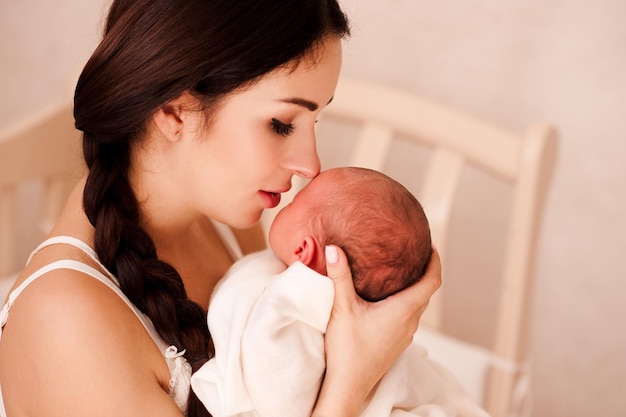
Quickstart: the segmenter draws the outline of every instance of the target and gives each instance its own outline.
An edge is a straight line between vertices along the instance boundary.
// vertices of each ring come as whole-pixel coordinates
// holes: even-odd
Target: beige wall
[[[560,153],[542,230],[538,257],[533,338],[535,417],[623,416],[626,412],[626,332],[619,330],[626,318],[626,269],[617,260],[626,249],[626,225],[620,208],[626,204],[626,81],[626,2],[619,0],[578,1],[574,0],[483,0],[426,2],[417,0],[342,0],[353,22],[353,36],[346,48],[344,74],[358,78],[378,81],[435,99],[514,130],[524,129],[531,121],[551,121],[560,129],[561,141]],[[0,0],[0,128],[38,108],[70,97],[72,80],[97,40],[103,6],[92,1]]]

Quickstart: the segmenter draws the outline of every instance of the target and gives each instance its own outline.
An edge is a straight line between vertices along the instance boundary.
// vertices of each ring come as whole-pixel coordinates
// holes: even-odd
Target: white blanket
[[[300,263],[296,263],[288,268],[268,250],[245,257],[236,263],[214,292],[208,315],[208,322],[215,346],[215,356],[192,376],[192,388],[214,417],[238,416],[283,417],[310,417],[322,381],[325,368],[324,347],[324,335],[333,302],[333,285],[330,279],[317,273]],[[361,416],[483,417],[488,416],[469,397],[451,375],[427,358],[425,350],[417,345],[412,345],[382,379],[370,396]]]

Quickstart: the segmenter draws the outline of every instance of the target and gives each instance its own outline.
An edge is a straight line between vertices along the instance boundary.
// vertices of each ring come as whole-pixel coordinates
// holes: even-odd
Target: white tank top
[[[185,351],[178,352],[176,346],[168,346],[160,337],[149,318],[140,311],[126,296],[121,290],[117,280],[98,260],[94,250],[84,242],[76,238],[68,236],[58,236],[46,240],[33,251],[27,262],[40,250],[45,247],[56,244],[67,244],[80,249],[96,262],[108,275],[103,274],[89,265],[73,260],[62,260],[56,261],[41,268],[30,276],[9,294],[7,301],[0,312],[0,342],[2,334],[2,330],[8,318],[10,308],[23,290],[34,281],[48,272],[59,269],[69,269],[79,271],[100,281],[116,293],[129,307],[139,319],[163,355],[170,371],[169,394],[174,400],[182,412],[186,414],[187,403],[190,387],[191,367],[183,355]],[[7,417],[2,396],[1,385],[0,387],[0,417]]]

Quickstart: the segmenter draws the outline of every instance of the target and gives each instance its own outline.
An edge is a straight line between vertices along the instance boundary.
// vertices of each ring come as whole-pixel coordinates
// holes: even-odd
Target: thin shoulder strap
[[[106,267],[100,262],[95,252],[88,244],[77,238],[70,236],[57,236],[48,239],[41,243],[30,255],[26,263],[28,264],[34,255],[42,249],[55,244],[66,244],[80,249],[102,268],[107,273],[105,275],[96,269],[79,261],[66,259],[53,262],[41,268],[26,279],[16,288],[11,292],[0,314],[0,333],[8,317],[8,313],[11,307],[17,298],[26,287],[38,278],[46,273],[56,269],[69,269],[84,273],[98,280],[107,286],[116,293],[135,314],[141,322],[156,344],[159,346],[163,345],[162,340],[154,328],[151,321],[131,302],[119,287],[119,283],[116,277],[108,271]]]
[[[108,270],[99,260],[94,250],[85,242],[77,238],[70,236],[56,236],[47,239],[32,251],[26,262],[27,265],[31,261],[32,257],[38,253],[43,248],[57,244],[66,244],[78,248],[86,254],[105,271],[109,279],[119,286],[119,283],[116,277],[111,273]]]
[[[84,273],[98,280],[107,286],[116,293],[135,314],[139,319],[148,332],[156,342],[161,340],[152,325],[144,315],[128,299],[118,286],[114,283],[106,276],[99,271],[92,267],[79,261],[66,259],[53,262],[41,268],[31,275],[9,294],[8,300],[4,306],[0,315],[0,329],[4,326],[8,317],[8,312],[18,297],[25,288],[41,276],[51,271],[59,269],[69,269]]]
[[[121,293],[121,290],[105,276],[99,271],[90,266],[78,261],[65,259],[53,262],[39,269],[22,282],[19,286],[12,291],[9,295],[5,308],[9,309],[24,289],[41,276],[51,271],[59,269],[69,269],[85,273],[97,279],[112,289],[117,293]]]

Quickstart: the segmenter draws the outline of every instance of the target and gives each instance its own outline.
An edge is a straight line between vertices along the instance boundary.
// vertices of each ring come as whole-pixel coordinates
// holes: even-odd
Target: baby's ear
[[[315,261],[318,256],[318,252],[319,250],[318,246],[317,241],[313,236],[309,235],[305,235],[300,243],[296,253],[298,260],[307,266],[314,268]]]

